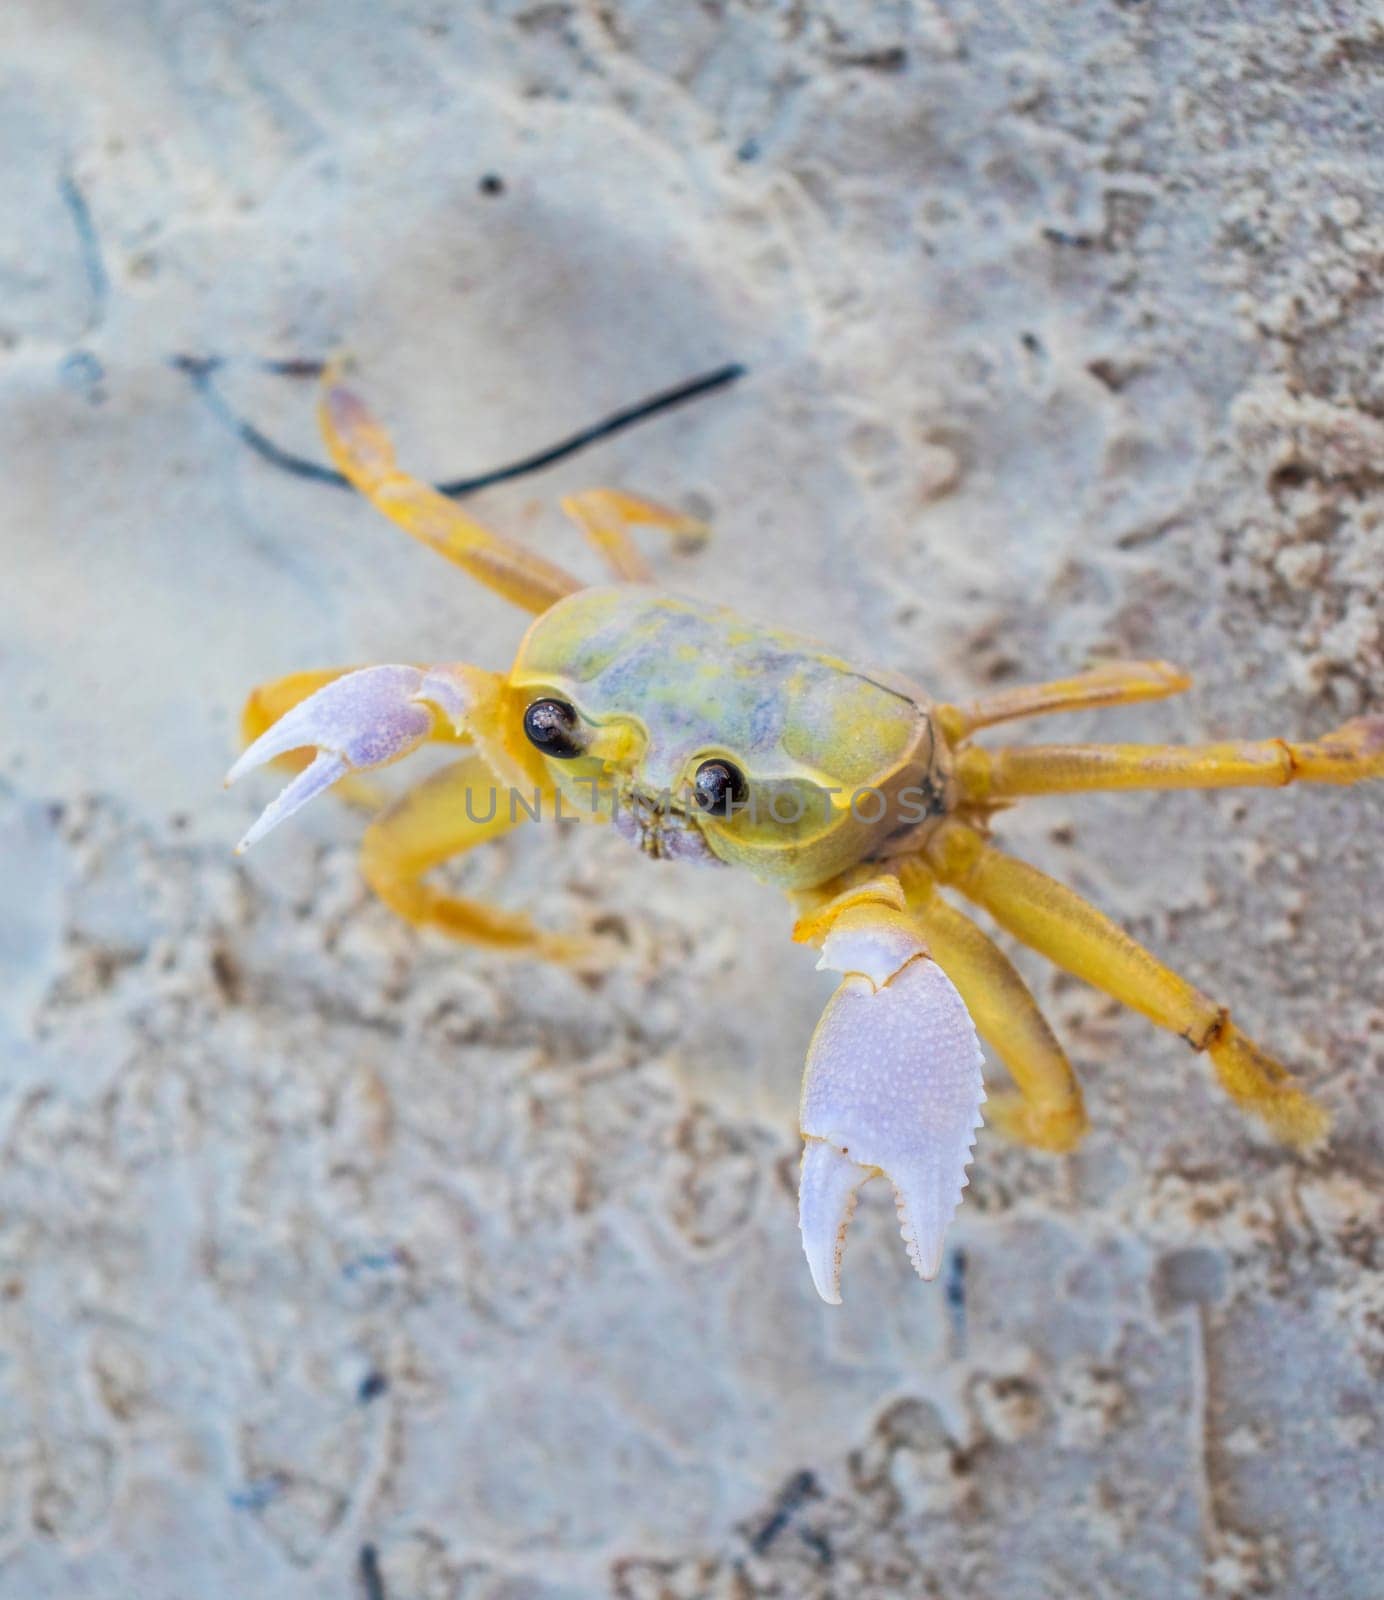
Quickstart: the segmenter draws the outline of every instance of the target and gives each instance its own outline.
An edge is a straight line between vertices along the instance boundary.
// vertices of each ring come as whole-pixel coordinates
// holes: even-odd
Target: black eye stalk
[[[693,781],[693,798],[699,809],[710,815],[724,818],[730,816],[734,806],[743,804],[748,792],[745,777],[732,762],[717,758],[704,761],[697,769]]]
[[[545,755],[559,759],[571,759],[583,754],[583,745],[578,732],[578,718],[574,708],[565,702],[554,698],[542,698],[530,704],[524,713],[524,730],[531,743]]]

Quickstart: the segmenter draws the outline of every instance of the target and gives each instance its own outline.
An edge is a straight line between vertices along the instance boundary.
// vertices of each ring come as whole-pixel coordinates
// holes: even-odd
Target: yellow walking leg
[[[1120,705],[1170,696],[1184,691],[1191,685],[1190,677],[1164,661],[1109,662],[1067,679],[1017,687],[965,703],[937,708],[943,734],[953,744],[982,728],[1012,720],[1069,711]]]
[[[1088,1128],[1080,1086],[1066,1056],[1028,988],[1010,960],[974,922],[943,899],[931,872],[919,861],[901,864],[899,874],[909,907],[921,925],[933,957],[958,989],[979,1033],[1001,1059],[1017,1087],[1017,1092],[991,1092],[986,1103],[986,1121],[1012,1139],[1049,1151],[1066,1151],[1074,1148]]]
[[[1014,936],[1066,970],[1185,1039],[1196,1050],[1208,1053],[1223,1088],[1240,1107],[1259,1116],[1278,1138],[1299,1148],[1308,1149],[1324,1138],[1329,1126],[1328,1114],[1294,1083],[1285,1068],[1237,1030],[1225,1009],[1172,971],[1079,895],[1026,864],[1002,854],[966,825],[950,821],[937,830],[924,849],[927,861],[942,883],[951,885],[985,909]]]
[[[575,577],[518,543],[485,527],[430,485],[400,471],[388,436],[359,398],[328,371],[319,408],[319,423],[332,460],[354,487],[394,523],[506,599],[536,614],[545,610],[557,600],[583,587]]]
[[[646,525],[659,527],[683,541],[699,544],[706,540],[709,531],[702,521],[657,503],[618,490],[597,487],[563,498],[562,509],[574,520],[617,578],[627,582],[651,583],[655,577],[648,563],[627,532],[631,526]]]
[[[481,757],[472,754],[434,774],[403,795],[369,826],[361,843],[362,872],[371,887],[394,911],[415,925],[433,927],[457,939],[477,945],[556,960],[571,959],[589,948],[587,941],[543,932],[527,916],[443,891],[424,881],[425,874],[446,860],[501,835],[526,817],[509,786],[501,784]],[[541,803],[552,808],[552,793],[541,797]]]
[[[1089,790],[1218,788],[1236,786],[1267,787],[1306,782],[1344,785],[1384,776],[1384,715],[1357,718],[1315,742],[1299,743],[1275,740],[1182,746],[1160,745],[1047,745],[1008,747],[991,751],[970,745],[957,753],[957,774],[963,802],[982,805],[1027,796]]]

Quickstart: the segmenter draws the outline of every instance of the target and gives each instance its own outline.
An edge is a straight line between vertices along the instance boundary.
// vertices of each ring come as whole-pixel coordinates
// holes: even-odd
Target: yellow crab
[[[460,663],[302,673],[255,690],[245,710],[247,746],[227,781],[278,758],[300,770],[244,837],[241,850],[339,779],[399,760],[427,739],[465,747],[457,760],[391,804],[366,830],[362,866],[368,882],[401,916],[468,941],[561,960],[581,952],[583,941],[544,932],[523,917],[446,893],[426,881],[430,869],[535,814],[579,811],[609,820],[647,854],[739,867],[787,891],[799,914],[793,937],[821,949],[820,965],[844,975],[810,1039],[802,1093],[800,1227],[813,1282],[824,1300],[838,1304],[843,1241],[859,1187],[876,1174],[891,1180],[911,1261],[925,1279],[939,1271],[945,1230],[960,1201],[984,1095],[979,1034],[1007,1068],[1015,1087],[989,1097],[989,1120],[1009,1137],[1052,1152],[1072,1149],[1087,1127],[1080,1089],[1067,1058],[1008,957],[941,889],[976,903],[1022,943],[1207,1053],[1224,1090],[1282,1140],[1304,1150],[1324,1138],[1329,1120],[1280,1064],[1235,1028],[1226,1008],[1177,975],[1071,890],[1001,852],[989,841],[992,814],[1023,796],[1102,789],[1341,784],[1384,775],[1384,716],[1360,717],[1314,743],[1266,741],[1192,746],[1040,745],[986,749],[969,742],[976,731],[1014,719],[1174,695],[1190,681],[1164,662],[1111,663],[1071,678],[958,704],[936,704],[916,685],[725,609],[660,593],[627,531],[634,523],[699,534],[691,520],[618,491],[593,490],[563,503],[611,567],[614,584],[588,588],[545,559],[478,524],[439,492],[400,471],[387,438],[357,397],[329,374],[321,403],[322,428],[336,465],[389,519],[535,618],[507,675]]]

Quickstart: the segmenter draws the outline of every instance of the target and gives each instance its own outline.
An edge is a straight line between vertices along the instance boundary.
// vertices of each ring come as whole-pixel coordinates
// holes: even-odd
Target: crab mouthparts
[[[651,798],[635,789],[616,794],[611,817],[616,831],[652,859],[684,860],[710,864],[721,864],[710,848],[696,821],[686,810],[671,804],[664,798]]]

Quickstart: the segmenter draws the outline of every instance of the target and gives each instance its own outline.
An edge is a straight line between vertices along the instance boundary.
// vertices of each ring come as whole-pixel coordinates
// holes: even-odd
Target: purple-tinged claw
[[[290,816],[349,772],[351,764],[340,756],[323,751],[319,753],[310,766],[296,776],[264,810],[236,846],[235,853],[241,855],[284,819]]]
[[[434,713],[420,696],[432,677],[414,666],[383,665],[352,672],[328,684],[293,707],[244,751],[227,774],[227,784],[289,752],[314,746],[318,752],[316,759],[267,807],[236,848],[244,852],[274,827],[349,772],[381,767],[409,753],[433,731]]]
[[[823,962],[847,973],[823,1014],[808,1051],[799,1121],[805,1142],[800,1188],[800,1224],[812,1281],[825,1302],[838,1304],[845,1234],[861,1186],[875,1175],[886,1176],[895,1191],[901,1229],[912,1265],[927,1280],[940,1270],[945,1232],[961,1199],[984,1096],[981,1052],[973,1024],[959,995],[903,916],[878,906],[848,911],[823,945]]]

